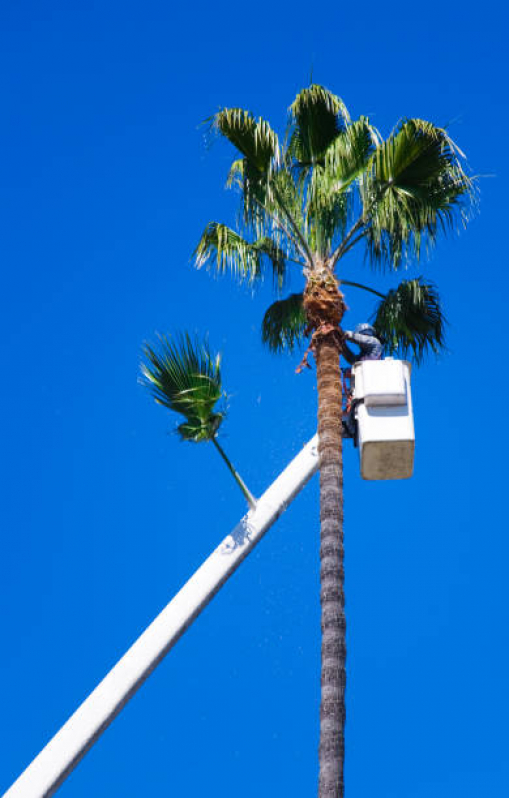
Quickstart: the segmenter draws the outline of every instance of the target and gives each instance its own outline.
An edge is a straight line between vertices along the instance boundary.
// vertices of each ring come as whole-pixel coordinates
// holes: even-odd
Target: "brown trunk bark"
[[[320,511],[321,533],[320,557],[322,650],[321,655],[321,688],[319,766],[319,798],[344,798],[344,758],[346,627],[344,608],[343,533],[342,400],[342,390],[340,368],[342,337],[339,326],[346,307],[336,279],[327,269],[322,268],[310,275],[304,294],[304,305],[308,322],[307,332],[312,334],[310,346],[316,359],[318,391],[318,422],[320,469]]]
[[[343,531],[342,405],[342,391],[339,362],[340,353],[337,336],[330,334],[318,338],[315,347],[318,388],[318,421],[320,468],[320,508],[321,538],[320,555],[322,648],[321,653],[321,692],[319,760],[319,798],[344,798],[344,746],[346,663],[346,625],[344,609]]]

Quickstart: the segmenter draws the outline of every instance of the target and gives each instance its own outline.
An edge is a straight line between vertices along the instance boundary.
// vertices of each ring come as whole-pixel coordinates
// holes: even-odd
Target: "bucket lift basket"
[[[387,359],[377,361],[359,361],[352,368],[353,398],[352,404],[357,427],[357,439],[360,457],[361,477],[367,480],[405,479],[411,477],[413,472],[415,439],[410,381],[411,365],[406,361]]]

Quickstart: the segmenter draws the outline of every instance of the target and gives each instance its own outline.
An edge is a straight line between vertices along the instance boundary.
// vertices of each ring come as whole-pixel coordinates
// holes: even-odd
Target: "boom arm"
[[[201,566],[63,726],[5,794],[3,798],[46,798],[53,795],[84,756],[191,624],[256,545],[318,469],[318,439],[316,435],[299,453],[238,524]]]

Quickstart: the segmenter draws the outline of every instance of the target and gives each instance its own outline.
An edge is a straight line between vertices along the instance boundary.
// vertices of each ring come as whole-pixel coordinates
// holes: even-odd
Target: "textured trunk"
[[[310,347],[315,356],[318,386],[318,423],[320,470],[320,507],[321,535],[320,556],[322,649],[321,656],[321,692],[319,760],[319,798],[344,798],[344,757],[346,628],[344,611],[342,453],[342,391],[340,369],[340,358],[342,339],[339,326],[346,307],[336,279],[326,268],[316,270],[309,278],[304,294],[304,305],[308,321],[307,333],[312,333]]]
[[[344,608],[343,531],[343,474],[342,451],[342,390],[339,363],[338,339],[332,335],[326,335],[317,341],[315,351],[318,386],[318,420],[320,471],[320,506],[321,536],[320,559],[321,595],[321,626],[322,632],[319,767],[319,798],[344,798],[344,758],[346,627]]]

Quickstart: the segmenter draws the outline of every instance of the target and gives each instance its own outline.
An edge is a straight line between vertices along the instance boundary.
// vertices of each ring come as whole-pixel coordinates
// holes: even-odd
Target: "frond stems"
[[[301,245],[302,251],[309,262],[309,267],[314,268],[314,259],[307,243],[298,226],[290,213],[286,207],[276,186],[271,186],[276,199],[297,237]]]
[[[300,249],[299,245],[299,241],[296,237],[291,229],[290,230],[275,216],[255,197],[253,197],[254,202],[261,208],[263,212],[268,214],[272,221],[284,234],[294,244],[297,249]],[[299,261],[294,261],[290,258],[285,259],[291,261],[305,267],[305,264]]]
[[[354,239],[350,242],[342,252],[340,257],[342,258],[346,253],[358,243],[367,233],[367,229],[366,229],[361,233]]]
[[[254,510],[257,504],[256,500],[249,490],[222,448],[216,437],[212,437],[211,440],[227,466],[240,489],[246,500],[251,510]]]
[[[364,213],[351,228],[346,235],[341,243],[333,253],[330,259],[330,269],[333,271],[338,261],[344,254],[350,242],[355,235],[365,224]]]
[[[330,267],[331,271],[334,271],[336,265],[340,258],[364,235],[367,230],[353,242],[350,244],[352,238],[358,231],[368,223],[371,211],[384,192],[380,189],[379,192],[362,214],[348,232],[343,240],[333,253],[330,259]]]
[[[356,287],[371,293],[385,300],[386,295],[369,287],[359,283],[341,279],[338,283],[352,287]]]

